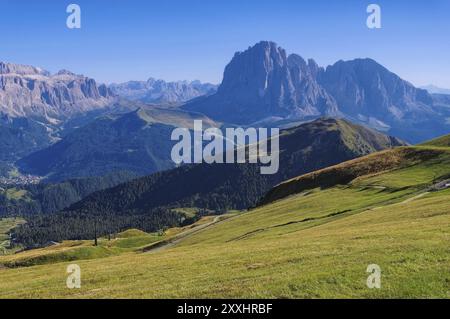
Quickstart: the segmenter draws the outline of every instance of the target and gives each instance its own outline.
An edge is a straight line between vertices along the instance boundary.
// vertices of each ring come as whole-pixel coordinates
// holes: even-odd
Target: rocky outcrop
[[[429,139],[447,133],[450,129],[450,112],[445,101],[442,97],[431,96],[427,91],[415,87],[372,59],[357,59],[349,61],[340,61],[324,69],[311,60],[306,61],[297,54],[287,55],[285,51],[272,42],[263,41],[243,52],[237,52],[225,69],[223,81],[215,94],[194,100],[184,105],[184,109],[200,112],[216,120],[244,125],[249,125],[253,123],[273,125],[283,124],[323,116],[343,117],[398,136],[413,143]]]
[[[245,51],[236,53],[231,62],[226,66],[223,81],[216,94],[188,104],[184,108],[203,112],[217,119],[240,124],[248,124],[268,117],[287,118],[327,115],[338,115],[337,104],[331,96],[317,84],[317,79],[320,69],[313,60],[307,62],[297,55],[292,55],[288,57],[284,49],[278,47],[275,43],[263,41]]]
[[[67,118],[83,113],[104,107],[110,104],[113,98],[109,89],[105,85],[97,86],[95,80],[63,70],[53,75],[46,71],[37,67],[0,62],[0,112],[9,116],[16,117],[23,117],[39,119],[44,122],[54,123]]]
[[[434,113],[431,107],[433,104],[433,100],[429,93],[425,90],[416,88],[408,82],[403,80],[399,77],[382,66],[372,59],[356,59],[351,61],[340,61],[331,66],[327,67],[326,71],[320,74],[319,82],[324,89],[334,97],[338,104],[341,111],[345,114],[357,117],[372,117],[388,123],[404,119],[419,119],[425,115],[431,115]]]

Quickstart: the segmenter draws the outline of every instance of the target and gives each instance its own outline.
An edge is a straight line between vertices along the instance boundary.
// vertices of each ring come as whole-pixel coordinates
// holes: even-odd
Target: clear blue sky
[[[10,0],[0,0],[0,61],[5,61],[40,66],[54,72],[63,68],[87,75],[106,83],[145,79],[151,76],[168,80],[195,79],[217,83],[221,81],[224,67],[236,51],[241,51],[261,40],[271,40],[276,42],[290,53],[297,53],[306,58],[314,58],[319,65],[326,66],[340,59],[350,59],[360,57],[371,57],[406,79],[417,85],[433,84],[450,89],[450,0],[444,0],[338,0],[271,0],[83,0],[42,0],[38,1]],[[366,6],[371,3],[379,3],[382,8],[382,30],[369,30],[366,26]],[[71,3],[80,4],[82,11],[82,27],[79,31],[66,28],[66,6]]]

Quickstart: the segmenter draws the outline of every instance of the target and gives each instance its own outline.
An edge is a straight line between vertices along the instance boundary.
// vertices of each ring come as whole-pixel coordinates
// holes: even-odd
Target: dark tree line
[[[42,246],[52,242],[60,242],[64,240],[92,240],[96,237],[109,236],[131,228],[136,228],[148,232],[156,232],[167,227],[173,227],[181,225],[184,220],[183,216],[169,209],[159,208],[148,212],[147,214],[136,214],[132,212],[122,215],[116,215],[109,212],[101,212],[93,213],[87,212],[75,215],[68,212],[46,215],[35,215],[25,216],[27,223],[15,228],[12,234],[13,242],[22,244],[27,248],[33,248]]]
[[[26,197],[19,199],[8,199],[5,193],[0,191],[0,216],[16,216],[40,214],[51,214],[62,210],[92,193],[100,190],[109,188],[129,180],[136,177],[133,173],[122,171],[100,177],[80,178],[57,183],[44,183],[20,186],[14,186],[18,189],[26,190]],[[13,187],[12,186],[0,185],[4,189]]]

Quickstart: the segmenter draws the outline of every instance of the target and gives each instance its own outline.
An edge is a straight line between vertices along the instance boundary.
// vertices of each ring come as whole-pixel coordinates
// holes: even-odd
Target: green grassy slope
[[[287,179],[378,151],[406,144],[399,140],[344,120],[325,118],[294,127],[280,132],[280,163],[278,173],[270,175],[261,175],[260,164],[253,163],[241,164],[211,164],[186,165],[133,180],[92,194],[75,203],[57,215],[46,216],[45,220],[36,222],[30,217],[28,227],[17,234],[17,239],[29,248],[44,244],[49,241],[59,241],[67,239],[88,239],[93,237],[93,218],[100,218],[106,226],[99,229],[100,234],[105,235],[113,229],[139,228],[151,232],[155,231],[164,226],[175,226],[180,219],[179,212],[189,218],[192,213],[182,213],[179,208],[196,207],[203,211],[207,210],[222,213],[234,209],[241,210],[255,206],[264,194],[277,184]],[[128,119],[134,124],[135,116]],[[86,216],[81,222],[78,216]],[[151,117],[146,113],[140,117]]]
[[[95,259],[119,255],[130,252],[139,252],[159,242],[163,242],[169,240],[186,231],[200,227],[207,223],[211,222],[214,218],[213,216],[207,216],[200,219],[192,225],[167,229],[164,233],[147,233],[137,229],[130,229],[112,236],[98,239],[98,246],[94,246],[94,240],[65,241],[61,243],[57,243],[43,248],[27,250],[17,254],[11,254],[0,258],[0,267],[12,268],[27,267],[39,265],[50,264],[67,261],[73,261]],[[7,232],[24,221],[21,219],[6,218],[0,220],[0,239],[8,240]],[[227,215],[223,215],[222,218],[227,218]]]
[[[432,178],[431,182],[445,177],[450,163],[448,159],[448,149],[402,147],[377,153],[323,169],[291,179],[280,184],[275,187],[261,200],[261,204],[266,204],[293,194],[317,187],[324,188],[328,188],[337,185],[344,185],[359,177],[364,176],[376,175],[394,170],[411,167],[417,171],[404,174],[398,178],[410,180],[407,174],[415,178],[425,174],[424,178]],[[433,166],[428,169],[422,165]]]
[[[66,241],[60,244],[57,244],[42,248],[24,251],[18,254],[5,256],[0,259],[0,266],[9,268],[28,267],[38,265],[50,264],[67,261],[71,261],[95,259],[118,255],[139,250],[148,245],[164,239],[165,235],[152,234],[146,233],[139,230],[129,230],[119,234],[114,238],[100,238],[98,241],[98,246],[94,246],[92,241]]]
[[[410,155],[416,152],[415,159],[393,167],[380,166],[380,171],[371,170],[358,174],[355,179],[322,188],[315,186],[303,187],[302,191],[253,210],[219,222],[187,237],[176,245],[165,250],[143,252],[135,251],[104,258],[77,261],[82,270],[82,289],[70,290],[65,287],[67,262],[12,269],[0,269],[0,297],[91,298],[135,297],[142,298],[167,297],[205,297],[342,298],[360,297],[377,298],[409,297],[450,298],[450,188],[431,192],[430,187],[450,175],[450,150],[441,149],[436,155],[434,148],[429,149],[433,156],[422,156],[424,147],[408,149]],[[368,289],[366,285],[367,276],[366,269],[369,264],[378,264],[382,271],[382,289]],[[370,155],[364,161],[372,162]]]
[[[441,137],[425,143],[421,145],[427,146],[446,147],[450,147],[450,135],[446,135],[446,136]]]

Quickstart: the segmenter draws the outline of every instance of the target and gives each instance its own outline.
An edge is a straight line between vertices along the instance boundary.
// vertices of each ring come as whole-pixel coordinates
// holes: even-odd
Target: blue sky
[[[40,66],[53,72],[63,68],[93,77],[99,81],[106,83],[146,79],[151,76],[168,80],[195,79],[217,83],[221,81],[224,68],[236,51],[241,51],[261,40],[271,40],[276,42],[290,53],[297,53],[306,58],[313,58],[323,67],[342,59],[346,60],[361,57],[371,57],[399,75],[417,85],[433,84],[450,89],[450,0],[387,0],[383,1],[345,0],[270,0],[82,0],[42,0],[38,1],[0,0],[0,61],[28,64]],[[371,3],[378,3],[382,9],[382,30],[371,30],[366,27],[366,6]],[[66,28],[66,6],[71,3],[80,4],[82,12],[82,27],[79,31]]]

